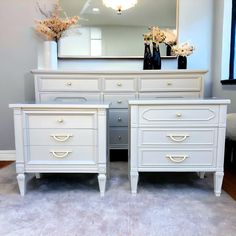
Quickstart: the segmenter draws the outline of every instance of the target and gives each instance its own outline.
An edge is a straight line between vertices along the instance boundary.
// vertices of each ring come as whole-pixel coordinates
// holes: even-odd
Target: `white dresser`
[[[107,110],[109,106],[105,104],[83,104],[79,105],[59,104],[13,104],[9,107],[14,109],[15,140],[16,148],[16,170],[18,183],[21,195],[25,195],[26,181],[25,173],[36,173],[37,178],[41,173],[98,173],[98,179],[101,196],[104,196],[106,180],[108,152],[107,149]]]
[[[130,169],[131,191],[134,196],[137,192],[137,188],[139,172],[214,172],[214,191],[216,196],[220,196],[223,177],[224,149],[225,141],[226,119],[227,105],[231,101],[225,100],[180,99],[166,99],[162,100],[139,100],[129,101],[130,121],[130,144],[129,163]]]
[[[102,101],[110,103],[109,116],[110,135],[109,146],[110,149],[128,149],[128,100],[148,98],[153,99],[167,97],[172,97],[176,98],[185,97],[189,97],[198,98],[203,97],[204,89],[204,82],[203,75],[208,71],[198,70],[175,70],[167,71],[163,70],[157,71],[135,71],[113,72],[95,71],[91,72],[67,71],[43,71],[35,70],[33,72],[35,80],[35,93],[37,102],[46,102],[55,101],[63,103],[71,101],[81,103],[89,101]]]

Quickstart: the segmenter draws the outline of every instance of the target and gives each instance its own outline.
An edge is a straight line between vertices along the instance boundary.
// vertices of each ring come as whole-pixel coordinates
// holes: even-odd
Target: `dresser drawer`
[[[86,147],[82,147],[62,146],[61,147],[55,146],[29,146],[28,149],[29,153],[28,157],[27,164],[45,164],[43,165],[52,164],[61,164],[65,165],[70,164],[74,164],[95,165],[96,163],[96,147],[90,146]]]
[[[62,79],[54,78],[49,79],[51,78],[44,79],[42,77],[39,81],[39,91],[98,91],[100,90],[99,83],[100,80],[98,79],[93,79],[89,78],[83,79],[77,79],[71,78],[73,79],[65,78],[67,79],[60,78]]]
[[[96,129],[97,127],[96,122],[96,118],[97,118],[95,114],[88,114],[86,111],[83,115],[83,113],[79,115],[77,114],[67,114],[63,113],[51,114],[32,114],[27,115],[27,118],[26,123],[24,128],[28,128],[31,129],[36,128],[41,129],[45,129],[49,128],[54,129],[60,129],[69,128],[73,129],[78,128],[91,128]]]
[[[40,93],[40,101],[43,102],[50,102],[50,101],[54,102],[67,103],[79,103],[92,102],[96,102],[101,101],[100,94],[98,93],[88,94],[90,93],[70,93],[66,92],[68,93]]]
[[[128,110],[118,109],[110,109],[109,112],[109,126],[118,126],[116,127],[124,126],[128,126]]]
[[[184,128],[180,129],[159,129],[151,128],[153,129],[147,128],[149,129],[142,128],[144,129],[139,129],[139,144],[140,146],[149,145],[181,145],[181,146],[186,145],[202,145],[215,146],[217,142],[217,129],[206,129],[202,128],[194,129],[188,129]]]
[[[139,154],[139,166],[142,167],[173,167],[178,169],[178,167],[189,167],[189,168],[198,166],[199,167],[214,167],[215,165],[215,161],[214,163],[215,157],[215,150],[213,149],[208,149],[194,150],[184,149],[178,150],[170,149],[166,150],[160,149],[140,149]]]
[[[110,128],[110,145],[126,144],[127,146],[128,142],[128,128]]]
[[[185,125],[190,123],[201,124],[214,124],[218,123],[218,106],[206,106],[202,105],[198,106],[185,105],[153,106],[149,105],[151,106],[141,106],[139,109],[139,115],[140,123],[143,124],[158,123],[156,122],[163,123],[174,122],[180,124],[185,124]]]
[[[151,93],[140,93],[139,95],[139,99],[151,99],[153,100],[163,98],[200,98],[200,93],[198,92],[163,92],[155,93],[149,92]]]
[[[200,91],[201,89],[201,79],[199,78],[184,78],[186,79],[180,78],[161,79],[151,78],[141,78],[140,81],[140,91],[154,91],[152,92],[159,91]]]
[[[105,94],[104,96],[104,100],[105,102],[109,102],[110,104],[110,108],[128,108],[128,101],[134,99],[135,99],[135,94]]]
[[[136,80],[131,78],[123,79],[110,79],[106,78],[105,80],[104,78],[104,91],[135,91],[136,89],[135,82]]]
[[[27,133],[29,135],[25,138],[29,138],[27,144],[29,145],[38,146],[55,145],[59,146],[64,145],[71,145],[82,146],[86,145],[95,146],[97,145],[97,130],[87,129],[29,129]]]

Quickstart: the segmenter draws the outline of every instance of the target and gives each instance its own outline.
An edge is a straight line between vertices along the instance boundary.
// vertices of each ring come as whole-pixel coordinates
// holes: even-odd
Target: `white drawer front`
[[[28,149],[30,155],[28,157],[27,164],[46,164],[44,165],[51,164],[61,164],[65,165],[70,164],[74,164],[95,165],[96,163],[96,147],[88,146],[90,147],[83,147],[61,146],[62,147],[55,146],[29,146]]]
[[[93,102],[101,101],[99,93],[90,94],[86,93],[87,94],[79,93],[70,93],[66,92],[68,93],[40,93],[40,101],[43,102],[48,102],[53,101],[51,102],[69,103],[69,102],[76,103],[74,102],[79,103]]]
[[[163,92],[155,93],[149,92],[151,93],[140,93],[139,95],[139,99],[152,99],[167,98],[200,98],[200,93],[198,92]]]
[[[136,88],[135,83],[135,79],[130,79],[126,78],[128,79],[104,79],[104,91],[135,91]]]
[[[205,123],[207,124],[212,123],[218,123],[218,107],[216,106],[203,106],[205,105],[199,106],[181,105],[175,106],[144,106],[140,107],[139,112],[140,110],[140,122],[145,124],[149,123],[164,122],[176,122],[185,124],[190,123],[196,123],[200,124]]]
[[[49,128],[53,128],[60,129],[69,128],[73,129],[78,128],[95,128],[97,127],[96,122],[96,115],[94,114],[88,114],[86,113],[78,115],[77,114],[73,115],[72,114],[68,115],[67,115],[63,113],[59,113],[57,114],[49,114],[51,115],[45,114],[37,114],[35,115],[31,114],[27,116],[28,120],[27,118],[26,128],[32,129],[33,128],[43,128],[41,129]]]
[[[110,128],[110,144],[113,145],[126,144],[127,146],[128,142],[128,128]]]
[[[109,126],[118,126],[116,127],[124,126],[128,126],[128,112],[127,110],[117,109],[119,110],[111,109],[109,111]]]
[[[91,78],[83,79],[58,79],[54,78],[50,79],[48,78],[46,79],[40,79],[39,82],[39,90],[42,91],[98,91],[100,90],[99,83],[99,79],[89,79]]]
[[[88,129],[29,129],[28,132],[28,141],[28,145],[38,146],[55,145],[59,146],[64,145],[71,145],[82,146],[86,145],[95,146],[97,145],[97,132],[96,130]]]
[[[142,167],[155,167],[153,166],[160,167],[176,167],[177,169],[181,166],[182,167],[197,167],[195,166],[204,167],[213,167],[215,166],[214,159],[215,153],[214,149],[189,150],[189,149],[184,150],[184,149],[180,150],[168,149],[169,150],[157,149],[140,149],[139,154],[139,166]]]
[[[134,99],[135,99],[135,95],[129,94],[105,94],[104,97],[104,101],[106,102],[110,102],[110,108],[128,108],[128,101]]]
[[[217,129],[206,129],[202,128],[196,129],[155,129],[151,128],[153,129],[139,129],[139,145],[202,145],[215,146],[217,141]]]
[[[201,79],[199,78],[184,78],[186,79],[178,78],[163,79],[149,78],[142,78],[140,81],[140,91],[200,91],[201,89]]]

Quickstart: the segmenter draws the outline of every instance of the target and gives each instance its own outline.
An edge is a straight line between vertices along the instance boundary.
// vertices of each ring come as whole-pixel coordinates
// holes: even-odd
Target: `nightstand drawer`
[[[184,124],[194,123],[199,124],[216,124],[218,121],[218,107],[216,106],[203,106],[205,105],[194,107],[195,106],[183,105],[179,105],[177,106],[172,105],[168,106],[159,106],[158,108],[154,106],[144,106],[140,107],[139,111],[140,117],[139,115],[140,123],[142,124],[155,123],[160,122],[158,123],[163,123],[176,122]]]
[[[116,127],[124,126],[128,126],[128,112],[127,110],[117,109],[110,109],[109,112],[109,126],[118,126]]]
[[[128,129],[127,127],[125,128],[110,128],[110,143],[111,145],[118,144],[126,144],[127,146],[128,142]]]
[[[151,93],[140,93],[139,95],[139,99],[153,99],[174,98],[178,99],[179,98],[198,98],[200,97],[200,93],[198,92],[163,92],[155,93],[149,92]]]
[[[199,78],[185,78],[187,79],[179,78],[162,79],[152,78],[142,78],[140,81],[140,91],[187,91],[200,91],[201,89],[201,79]]]
[[[28,149],[30,154],[27,161],[27,164],[61,164],[65,165],[75,163],[75,164],[94,165],[96,164],[96,147],[92,146],[84,147],[79,147],[63,146],[59,147],[55,146],[30,146]]]
[[[89,114],[86,112],[84,113],[79,114],[81,115],[75,114],[68,114],[68,115],[64,113],[50,114],[31,114],[27,116],[27,118],[26,123],[24,128],[30,128],[28,129],[39,128],[44,129],[48,128],[55,129],[53,128],[60,129],[69,128],[73,129],[78,128],[93,128],[93,129],[97,128],[96,122],[96,115],[94,114]]]
[[[65,78],[67,79],[60,78],[62,79],[56,78],[49,78],[45,79],[41,78],[39,81],[39,91],[98,91],[100,90],[99,83],[99,79],[93,79],[89,78],[83,79],[78,79],[73,78],[69,79]]]
[[[215,150],[213,149],[207,149],[195,150],[183,149],[179,150],[171,149],[166,150],[160,149],[140,149],[139,154],[139,166],[142,167],[176,167],[178,170],[178,167],[189,167],[189,168],[198,166],[199,167],[215,167],[215,162],[214,164],[215,156]]]
[[[29,129],[27,138],[29,139],[27,143],[29,145],[36,146],[57,145],[59,146],[64,145],[71,145],[82,146],[86,145],[95,146],[97,145],[97,132],[96,130],[88,129]]]
[[[110,102],[110,108],[128,108],[128,101],[134,99],[135,99],[135,94],[105,94],[104,97],[104,101],[106,102]]]
[[[202,145],[215,146],[217,142],[217,129],[206,129],[202,128],[194,129],[188,129],[184,128],[180,129],[159,129],[151,128],[147,129],[143,128],[144,129],[139,129],[139,145]]]
[[[104,91],[135,91],[136,89],[135,82],[136,80],[131,78],[123,79],[110,79],[106,78],[108,79],[104,79]]]
[[[101,101],[100,94],[98,93],[71,93],[65,92],[67,93],[61,93],[57,92],[55,93],[40,93],[39,95],[41,103],[42,102],[48,102],[53,101],[51,102],[69,103],[80,103],[93,102],[97,102]]]

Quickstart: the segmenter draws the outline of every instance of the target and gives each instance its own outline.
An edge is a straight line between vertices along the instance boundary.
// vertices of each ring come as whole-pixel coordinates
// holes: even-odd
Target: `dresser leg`
[[[39,173],[35,173],[35,175],[36,179],[40,179],[41,178],[41,174]]]
[[[131,172],[130,175],[131,190],[132,195],[134,195],[134,197],[137,193],[137,188],[139,175],[138,172]]]
[[[17,177],[18,184],[21,196],[24,196],[25,194],[26,189],[26,185],[25,174],[18,174]]]
[[[99,174],[98,176],[98,180],[100,192],[100,196],[103,197],[105,195],[106,181],[106,175],[104,174]]]
[[[214,191],[216,196],[219,197],[221,195],[221,191],[223,180],[224,172],[215,172],[214,175]]]
[[[200,179],[204,179],[205,175],[205,172],[199,172],[199,175]]]

